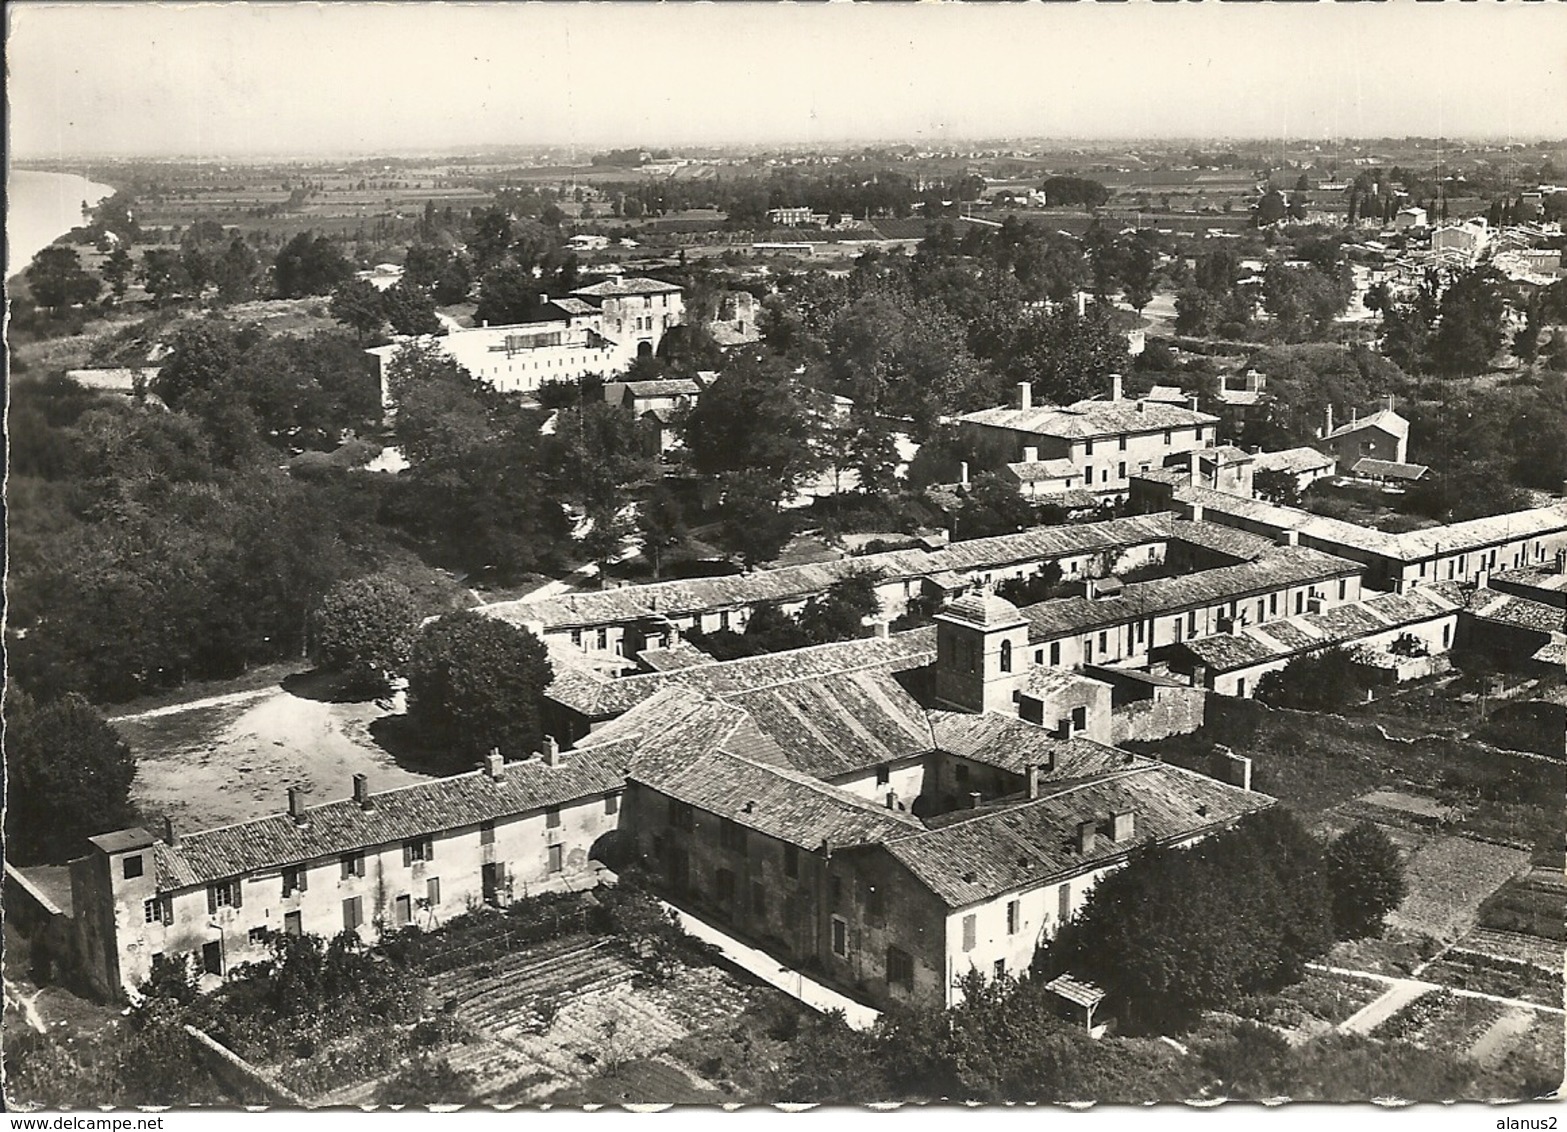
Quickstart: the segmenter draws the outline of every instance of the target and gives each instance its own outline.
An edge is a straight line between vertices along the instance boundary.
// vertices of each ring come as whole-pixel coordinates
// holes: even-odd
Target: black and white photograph
[[[1567,6],[1555,3],[627,3],[78,3],[6,3],[3,1099],[8,1126],[133,1132],[336,1111],[350,1124],[414,1110],[538,1115],[892,1108],[892,1119],[1013,1115],[1120,1123],[1419,1118],[1469,1130],[1554,1128],[1567,1025]]]

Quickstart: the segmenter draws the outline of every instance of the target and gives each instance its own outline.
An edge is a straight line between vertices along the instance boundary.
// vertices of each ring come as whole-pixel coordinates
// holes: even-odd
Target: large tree
[[[330,294],[340,284],[352,277],[353,269],[331,238],[306,231],[298,234],[279,251],[273,266],[274,286],[278,297],[289,298]]]
[[[418,609],[412,593],[404,584],[388,578],[366,577],[342,582],[329,591],[312,614],[311,657],[319,667],[344,674],[350,689],[378,696],[389,688],[391,679],[405,672],[418,624]]]
[[[7,788],[5,823],[6,857],[22,863],[65,860],[82,852],[82,839],[129,825],[135,818],[128,797],[136,762],[127,744],[86,700],[75,694],[40,704],[13,683],[5,695],[5,737]]]
[[[76,250],[62,245],[52,245],[39,252],[23,274],[36,304],[55,310],[89,303],[96,299],[102,288],[100,280],[84,270]]]
[[[1370,822],[1362,822],[1339,836],[1329,845],[1326,855],[1327,884],[1331,893],[1333,926],[1338,939],[1353,939],[1381,936],[1386,915],[1397,908],[1408,892],[1400,851],[1386,833]]]
[[[543,692],[554,676],[544,645],[529,632],[507,622],[468,610],[445,615],[424,627],[414,645],[408,673],[409,714],[430,743],[448,748],[459,761],[468,762],[495,748],[511,758],[522,758],[537,750],[542,738],[540,715]]]
[[[823,416],[811,393],[781,359],[744,355],[735,357],[687,414],[681,428],[690,466],[703,475],[743,474],[754,477],[753,487],[776,504],[793,496],[801,482],[824,465],[819,449]]]
[[[352,330],[361,342],[367,337],[380,331],[386,320],[385,306],[380,292],[368,280],[350,279],[338,285],[332,293],[329,310],[336,321]]]

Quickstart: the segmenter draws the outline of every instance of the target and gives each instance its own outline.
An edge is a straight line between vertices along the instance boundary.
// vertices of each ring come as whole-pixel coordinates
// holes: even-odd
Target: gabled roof
[[[1407,438],[1409,431],[1409,422],[1393,410],[1384,409],[1364,417],[1356,419],[1329,432],[1323,439],[1330,440],[1370,428],[1378,429],[1396,437]]]
[[[691,379],[664,379],[622,383],[626,391],[636,398],[643,398],[677,396],[692,396],[699,395],[703,388]]]
[[[954,601],[937,615],[938,619],[953,621],[980,628],[1000,628],[1022,623],[1023,619],[1017,606],[992,592],[983,591],[965,595]]]
[[[676,285],[644,277],[613,278],[573,290],[572,295],[603,298],[681,292],[682,288]]]
[[[1062,740],[1047,729],[1018,718],[997,713],[968,713],[936,710],[928,713],[937,750],[1025,777],[1031,768],[1052,767],[1042,773],[1046,782],[1063,783],[1152,764],[1134,754],[1078,736]]]
[[[1065,407],[1043,406],[1029,409],[993,408],[963,415],[958,419],[964,423],[1066,439],[1083,439],[1192,427],[1217,423],[1218,417],[1158,401],[1110,401],[1084,400]]]
[[[1004,465],[1006,472],[1020,484],[1075,478],[1081,476],[1081,470],[1068,459],[1052,459],[1048,460],[1015,462]]]
[[[1302,446],[1275,452],[1258,452],[1253,459],[1255,472],[1275,471],[1299,474],[1332,467],[1335,462],[1335,458],[1310,447]]]
[[[325,858],[504,817],[534,812],[621,789],[631,752],[629,745],[606,743],[564,754],[558,766],[547,766],[540,758],[505,764],[503,777],[497,781],[478,771],[373,794],[369,811],[350,798],[308,808],[306,825],[298,826],[287,812],[229,826],[182,835],[175,846],[156,843],[157,890],[168,891]]]
[[[1167,843],[1186,840],[1272,805],[1275,800],[1168,764],[1154,764],[1070,786],[1040,798],[939,828],[887,839],[883,847],[949,908],[961,908],[1011,892],[1094,871],[1117,861],[1148,840]],[[1134,837],[1122,843],[1109,840],[1109,817],[1112,811],[1134,812]],[[1075,833],[1078,823],[1089,819],[1100,824],[1094,848],[1087,854],[1078,853]]]
[[[1057,638],[1068,634],[1123,624],[1131,620],[1178,612],[1244,598],[1253,594],[1360,573],[1362,567],[1357,563],[1303,547],[1276,547],[1269,555],[1254,561],[1194,573],[1127,584],[1119,595],[1094,599],[1079,596],[1047,600],[1021,610],[1030,627],[1030,642]]]
[[[1559,634],[1565,630],[1563,612],[1560,608],[1520,596],[1498,592],[1485,588],[1477,588],[1468,595],[1465,608],[1471,615],[1484,620],[1542,633]]]
[[[1357,460],[1350,468],[1351,475],[1382,479],[1392,479],[1404,481],[1417,481],[1430,471],[1428,466],[1375,459],[1368,457]]]

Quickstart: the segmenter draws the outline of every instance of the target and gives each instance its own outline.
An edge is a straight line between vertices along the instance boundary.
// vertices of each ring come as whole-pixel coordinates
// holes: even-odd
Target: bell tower
[[[950,709],[1016,715],[1014,693],[1027,673],[1028,625],[1015,605],[991,593],[986,592],[962,596],[935,617],[937,630],[936,697],[939,704]]]

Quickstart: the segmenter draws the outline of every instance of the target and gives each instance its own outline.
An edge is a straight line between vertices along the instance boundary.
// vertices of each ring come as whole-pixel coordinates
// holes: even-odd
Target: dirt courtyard
[[[156,823],[167,814],[181,829],[196,830],[231,824],[286,810],[288,787],[303,786],[311,805],[351,796],[353,774],[367,774],[371,790],[383,790],[430,780],[433,776],[404,768],[371,736],[371,724],[394,713],[385,701],[334,702],[329,698],[275,686],[236,700],[222,697],[141,717],[121,718],[113,722],[137,756],[138,766],[130,797],[145,821]]]

